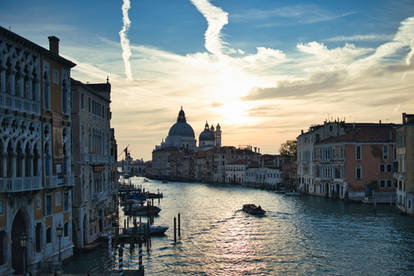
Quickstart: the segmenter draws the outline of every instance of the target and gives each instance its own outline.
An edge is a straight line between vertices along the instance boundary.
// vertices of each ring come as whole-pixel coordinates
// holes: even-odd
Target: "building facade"
[[[116,162],[117,152],[114,131],[110,126],[111,117],[110,100],[111,87],[110,82],[94,84],[86,84],[72,79],[72,94],[73,110],[72,114],[73,128],[72,132],[74,144],[73,150],[75,179],[74,198],[73,206],[74,228],[73,240],[76,246],[81,248],[93,242],[99,237],[111,231],[110,219],[116,207],[113,200],[117,190],[117,179]]]
[[[398,169],[394,176],[398,186],[397,191],[397,201],[396,205],[399,210],[414,216],[414,114],[410,114],[402,113],[402,126],[397,129],[397,155]]]
[[[345,198],[353,200],[363,200],[368,197],[372,197],[374,192],[378,201],[394,201],[395,191],[395,183],[393,177],[395,158],[395,126],[381,125],[375,126],[368,126],[356,128],[343,135],[329,138],[315,144],[315,149],[313,161],[313,189],[310,193],[323,196]]]
[[[26,271],[35,272],[46,269],[48,265],[58,260],[58,255],[63,259],[73,255],[72,230],[72,196],[73,178],[71,166],[71,140],[70,71],[75,64],[59,56],[59,38],[49,37],[50,50],[48,50],[0,26],[0,147],[1,152],[0,169],[0,275],[20,274]]]

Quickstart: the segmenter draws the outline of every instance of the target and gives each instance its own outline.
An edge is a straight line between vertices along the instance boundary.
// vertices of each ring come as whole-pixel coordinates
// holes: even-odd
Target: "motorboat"
[[[145,206],[137,204],[131,204],[133,205],[125,206],[124,209],[124,213],[128,215],[139,216],[157,216],[158,214],[161,210],[159,207],[155,206]]]
[[[242,209],[243,211],[252,215],[262,216],[265,215],[266,211],[262,209],[260,205],[258,206],[257,206],[254,204],[244,204]]]
[[[160,236],[165,234],[165,233],[169,228],[168,226],[154,225],[149,225],[149,231],[151,236]],[[135,227],[128,228],[124,230],[124,234],[132,235],[135,234],[144,234],[145,232],[145,227],[147,227],[147,224],[145,223],[137,223],[137,227],[135,230]]]

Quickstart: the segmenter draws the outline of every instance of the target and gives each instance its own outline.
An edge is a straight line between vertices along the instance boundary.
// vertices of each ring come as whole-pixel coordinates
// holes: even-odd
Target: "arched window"
[[[20,80],[21,76],[20,72],[20,68],[19,64],[16,64],[16,72],[14,80],[14,95],[19,96],[19,97],[22,96],[21,93]]]
[[[48,176],[50,175],[50,166],[49,168],[50,160],[49,147],[48,143],[45,144],[44,153],[44,167],[45,175]]]
[[[37,148],[37,146],[35,146],[33,152],[33,160],[32,158],[33,165],[32,163],[33,171],[33,176],[38,176],[38,166],[39,154]]]
[[[11,94],[12,86],[12,66],[10,60],[8,60],[6,64],[7,69],[6,70],[6,93]]]
[[[31,88],[32,92],[31,94],[32,98],[30,98],[34,101],[37,101],[37,77],[36,73],[33,73],[33,76],[31,82]]]
[[[19,141],[16,148],[17,157],[16,160],[16,175],[17,177],[21,177],[23,176],[22,167],[24,155],[22,150],[20,141]]]
[[[30,90],[30,82],[28,77],[26,75],[24,78],[23,88],[24,92],[23,97],[26,99],[31,99]]]
[[[3,153],[4,155],[3,150],[3,143],[1,139],[0,140],[0,177],[4,177],[3,172],[4,172],[4,168],[5,164],[3,162],[4,158],[2,157],[4,156]]]
[[[66,80],[63,80],[62,87],[62,112],[64,113],[68,113],[67,98],[68,94]]]
[[[44,101],[43,105],[45,109],[50,109],[50,104],[49,85],[49,80],[47,72],[45,72],[43,78],[43,101]]]
[[[25,176],[28,177],[32,176],[31,166],[33,157],[30,151],[29,145],[27,142],[25,152]]]
[[[12,177],[13,175],[13,158],[14,156],[12,147],[11,142],[10,140],[7,149],[7,171],[8,177]]]

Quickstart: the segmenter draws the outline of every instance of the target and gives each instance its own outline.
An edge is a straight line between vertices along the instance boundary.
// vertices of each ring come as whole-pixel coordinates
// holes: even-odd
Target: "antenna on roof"
[[[109,76],[107,76],[107,83],[109,83]]]

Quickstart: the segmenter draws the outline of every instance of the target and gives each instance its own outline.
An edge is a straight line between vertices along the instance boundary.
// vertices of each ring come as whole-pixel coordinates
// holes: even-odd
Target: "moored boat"
[[[149,227],[149,231],[151,236],[160,236],[165,234],[165,233],[169,228],[168,226],[154,225],[150,225]],[[144,234],[145,232],[144,227],[148,227],[146,223],[138,223],[136,231],[134,227],[129,228],[124,230],[124,234],[132,235],[135,234]]]
[[[258,206],[257,206],[254,204],[244,204],[242,210],[247,213],[254,215],[262,216],[265,215],[266,211],[262,209],[260,205]]]
[[[140,216],[157,216],[158,214],[161,210],[159,207],[155,206],[144,206],[137,204],[132,204],[134,205],[126,206],[125,206],[123,210],[124,210],[125,214],[129,215]]]

